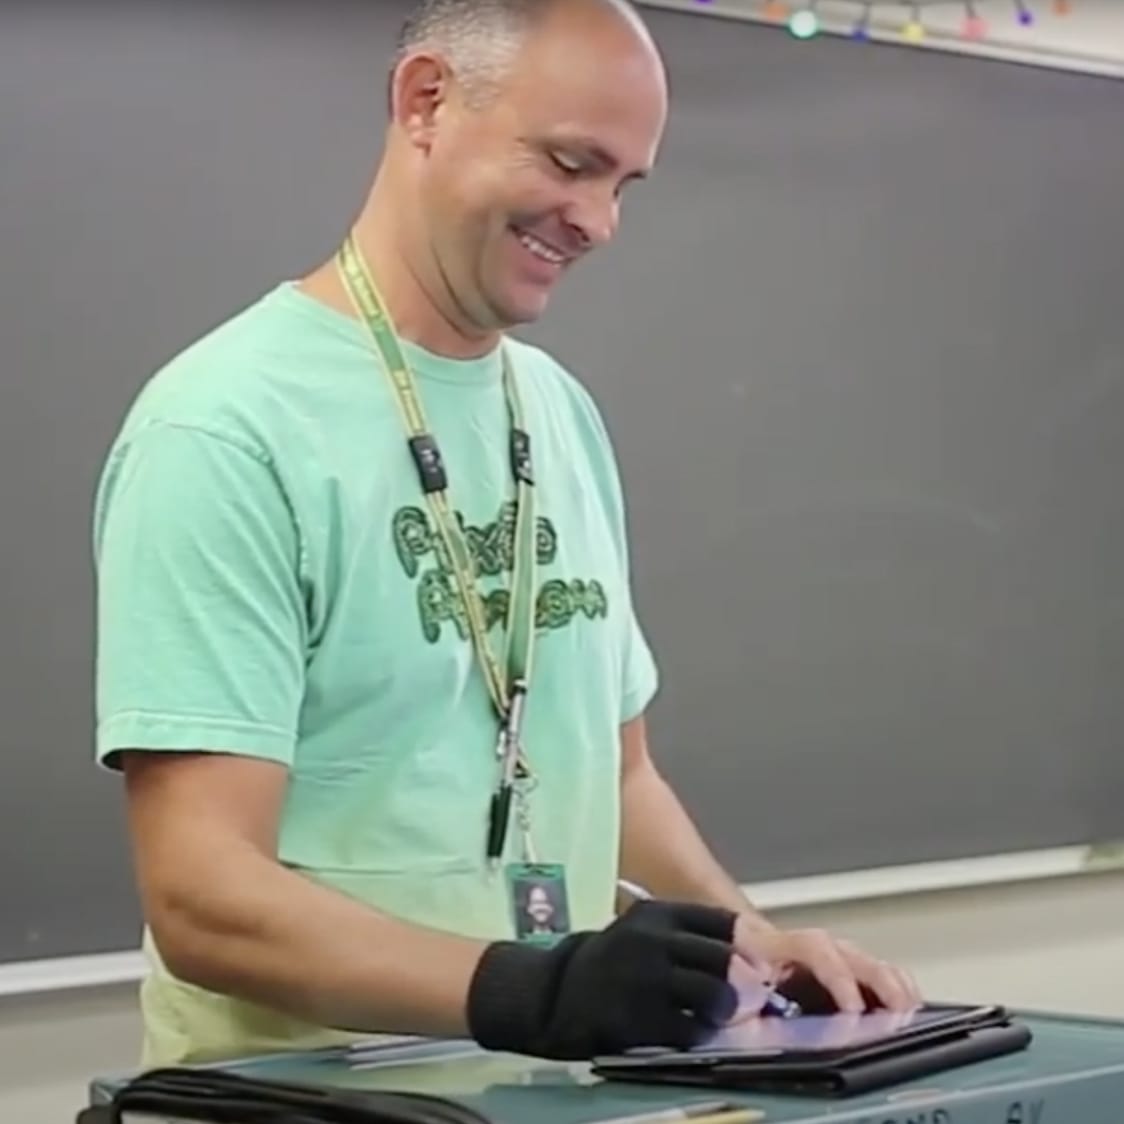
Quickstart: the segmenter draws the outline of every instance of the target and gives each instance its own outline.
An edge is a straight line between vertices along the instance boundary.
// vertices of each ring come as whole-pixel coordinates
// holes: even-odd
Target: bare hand
[[[775,987],[798,975],[825,992],[826,1006],[842,1012],[860,1012],[874,1006],[894,1011],[908,1011],[916,1008],[923,1002],[917,984],[906,970],[871,956],[850,942],[836,937],[821,929],[782,930],[747,916],[738,919],[734,939],[736,952],[745,964],[733,972],[733,982],[743,991],[742,982],[763,978]]]

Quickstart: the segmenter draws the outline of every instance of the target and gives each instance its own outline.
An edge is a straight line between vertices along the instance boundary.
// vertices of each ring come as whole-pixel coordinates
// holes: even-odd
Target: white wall
[[[787,926],[825,926],[911,968],[931,997],[1004,1002],[1017,1006],[1124,1016],[1124,873],[1116,872],[903,896],[870,901],[776,911],[771,915]],[[69,1121],[84,1102],[86,1085],[91,1075],[127,1070],[135,1064],[140,1042],[133,985],[31,997],[0,998],[0,1121]]]
[[[918,895],[787,911],[782,914],[786,925],[824,925],[847,936],[883,958],[902,963],[914,971],[929,997],[1003,1002],[1009,1005],[1124,1017],[1124,873],[1114,872]]]
[[[0,1121],[51,1124],[70,1122],[85,1103],[86,1087],[91,1076],[131,1069],[136,1065],[141,1045],[134,984],[114,987],[25,997],[15,996],[0,999]]]

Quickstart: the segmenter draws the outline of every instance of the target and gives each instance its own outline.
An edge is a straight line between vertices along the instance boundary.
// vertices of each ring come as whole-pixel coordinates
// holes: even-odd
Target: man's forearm
[[[752,917],[762,925],[769,925],[713,855],[675,793],[649,761],[628,770],[622,779],[621,873],[624,878],[637,883],[657,896],[695,901],[727,908]]]
[[[309,881],[250,848],[215,856],[207,878],[179,884],[179,892],[154,911],[154,937],[171,970],[189,982],[281,1011],[317,1025],[358,1032],[416,1033],[457,1036],[466,1033],[466,999],[474,969],[485,947],[483,943],[415,926],[376,912],[343,895]]]

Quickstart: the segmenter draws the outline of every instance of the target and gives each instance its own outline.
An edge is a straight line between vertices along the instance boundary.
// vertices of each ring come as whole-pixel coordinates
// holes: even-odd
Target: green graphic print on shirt
[[[417,602],[422,633],[427,641],[435,644],[440,638],[443,623],[451,621],[462,639],[470,638],[466,615],[456,587],[455,573],[441,535],[436,531],[425,508],[408,506],[399,509],[392,518],[392,534],[397,554],[406,576],[418,579]],[[567,626],[579,612],[592,620],[608,616],[608,599],[601,581],[577,579],[551,579],[542,584],[536,597],[536,628],[556,630]],[[474,563],[477,577],[496,578],[513,571],[516,504],[505,502],[494,521],[482,527],[468,525],[459,511],[456,517]],[[536,532],[536,559],[539,566],[550,565],[556,557],[558,545],[557,532],[548,517],[538,517]],[[505,621],[509,596],[507,589],[494,589],[483,596],[488,630]]]

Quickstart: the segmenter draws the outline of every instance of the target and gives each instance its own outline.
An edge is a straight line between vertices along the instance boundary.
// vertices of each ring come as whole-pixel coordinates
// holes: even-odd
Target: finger
[[[733,940],[736,953],[749,969],[757,973],[762,980],[775,981],[779,975],[775,961],[784,960],[783,955],[777,955],[779,949],[791,936],[775,930],[765,930],[749,924],[738,924],[735,929]]]
[[[679,933],[669,938],[668,947],[672,963],[679,966],[700,971],[723,980],[727,978],[733,951],[730,945],[721,941],[689,933]]]
[[[905,989],[909,996],[912,1009],[920,1007],[924,1002],[920,986],[915,977],[906,969],[897,965],[894,970],[898,972]]]
[[[670,995],[676,1005],[692,1013],[704,1023],[712,1027],[718,1027],[729,1021],[737,1009],[739,996],[729,982],[706,973],[685,968],[673,967],[670,974],[669,987]]]
[[[907,1006],[903,1009],[915,1010],[923,1004],[920,988],[917,982],[910,972],[900,966],[890,965],[897,976],[903,991],[907,997]]]
[[[791,937],[794,947],[791,958],[806,967],[829,993],[837,1009],[842,1012],[863,1011],[866,1006],[854,971],[844,954],[827,934],[819,932],[799,933]]]
[[[910,988],[906,985],[898,971],[891,964],[874,959],[849,942],[837,941],[837,948],[844,958],[858,983],[873,995],[877,1003],[891,1011],[904,1011],[914,1006]]]
[[[728,943],[733,942],[737,915],[731,911],[719,908],[689,903],[664,903],[679,927],[690,933]]]
[[[764,997],[758,1002],[746,1002],[744,996],[739,995],[739,1005],[735,1012],[726,1022],[725,1026],[736,1026],[762,1017],[761,1013],[764,1005]]]
[[[893,985],[901,999],[892,1009],[899,1010],[912,1010],[922,1005],[923,1001],[920,988],[912,974],[905,968],[885,961],[874,961],[850,941],[841,940],[837,943],[848,959],[861,960],[865,959],[876,965],[878,970],[893,976]],[[866,982],[865,969],[862,981]]]
[[[737,996],[737,1009],[727,1022],[731,1024],[736,1024],[758,1016],[762,1013],[771,996],[771,989],[767,980],[738,955],[733,955],[729,967],[728,978]]]
[[[654,1035],[652,1044],[680,1050],[687,1050],[703,1042],[711,1034],[711,1029],[698,1021],[689,1014],[681,1010],[668,1011],[661,1019]]]

